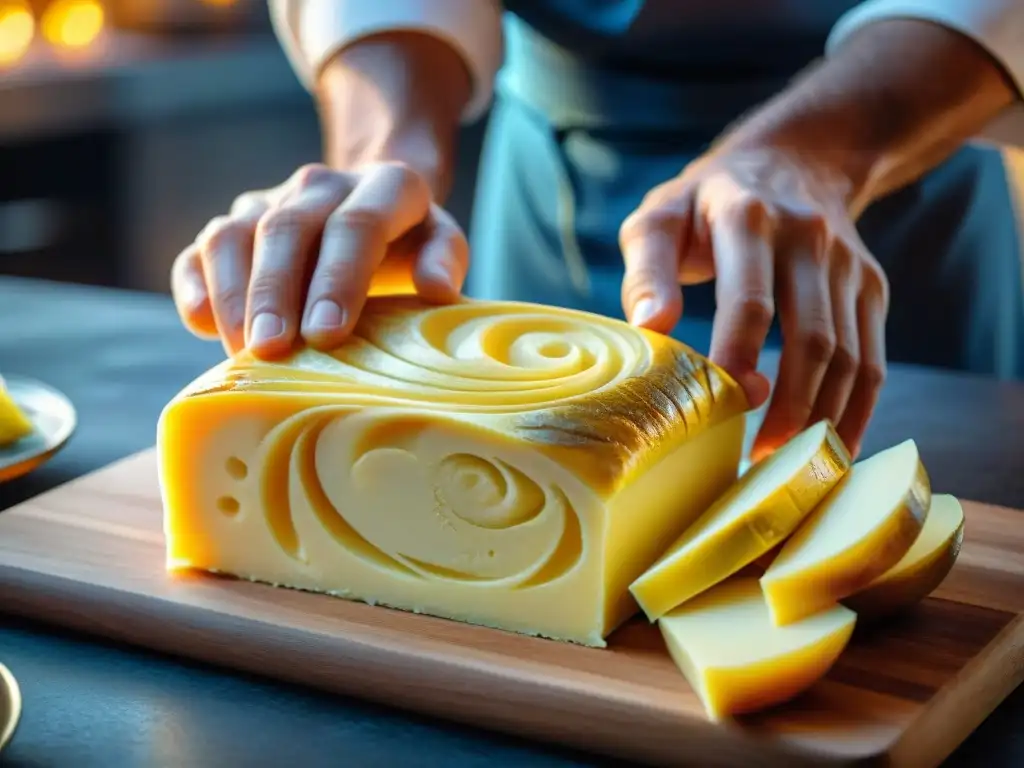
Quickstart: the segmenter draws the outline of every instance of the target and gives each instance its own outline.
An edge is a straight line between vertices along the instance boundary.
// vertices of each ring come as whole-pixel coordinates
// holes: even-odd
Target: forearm
[[[895,19],[872,23],[854,34],[828,59],[814,66],[777,97],[740,124],[723,139],[722,144],[733,146],[767,142],[810,158],[842,185],[852,214],[858,215],[868,203],[912,180],[934,167],[979,131],[1018,97],[1013,85],[997,62],[978,44],[955,31],[925,20]]]
[[[460,120],[472,93],[470,74],[461,56],[445,42],[432,35],[399,31],[383,33],[359,40],[335,54],[322,69],[315,90],[321,116],[327,162],[335,167],[348,168],[367,162],[395,160],[409,164],[429,179],[438,201],[445,197],[449,189]]]

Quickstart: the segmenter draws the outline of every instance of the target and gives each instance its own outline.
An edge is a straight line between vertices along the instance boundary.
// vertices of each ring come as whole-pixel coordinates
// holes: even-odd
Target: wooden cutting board
[[[874,762],[917,768],[938,764],[1024,679],[1024,517],[1012,510],[966,502],[966,538],[959,564],[935,597],[884,629],[861,633],[826,679],[792,704],[736,724],[714,725],[705,720],[700,704],[668,657],[656,630],[639,619],[617,632],[606,650],[589,649],[309,594],[210,576],[171,577],[165,572],[155,453],[149,450],[0,514],[0,610],[191,658],[520,735],[660,765],[848,765]]]

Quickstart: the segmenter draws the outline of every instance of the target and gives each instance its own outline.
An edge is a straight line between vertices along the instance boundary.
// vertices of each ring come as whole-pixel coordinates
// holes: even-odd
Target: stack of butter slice
[[[963,536],[963,512],[952,496],[932,496],[929,479],[914,442],[910,439],[851,466],[849,454],[829,423],[821,422],[804,431],[749,471],[702,516],[630,588],[645,614],[658,624],[671,655],[713,719],[753,712],[794,698],[826,674],[845,648],[859,615],[877,619],[912,606],[935,589],[953,567]]]
[[[33,429],[32,423],[16,403],[7,390],[4,380],[0,376],[0,448],[10,445],[32,433]]]

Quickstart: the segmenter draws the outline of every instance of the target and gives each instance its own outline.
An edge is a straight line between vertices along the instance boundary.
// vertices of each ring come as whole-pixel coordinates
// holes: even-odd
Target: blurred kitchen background
[[[0,274],[168,292],[171,260],[211,217],[225,211],[239,192],[279,183],[300,164],[320,159],[321,142],[314,104],[294,75],[272,32],[266,0],[0,0]],[[466,131],[458,180],[450,207],[464,226],[468,225],[476,160],[484,127],[482,123]]]
[[[166,292],[171,261],[211,217],[225,211],[238,192],[281,182],[298,165],[320,158],[321,141],[313,101],[297,81],[272,33],[266,0],[0,0],[0,273]],[[485,125],[483,121],[465,131],[451,210],[468,227],[477,157]],[[1010,164],[1024,189],[1024,159],[1017,157]]]

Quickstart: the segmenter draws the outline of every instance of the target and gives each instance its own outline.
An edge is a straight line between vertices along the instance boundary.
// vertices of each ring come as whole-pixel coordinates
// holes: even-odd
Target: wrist
[[[381,161],[402,161],[427,177],[438,200],[446,194],[462,115],[471,94],[469,73],[459,55],[443,41],[426,34],[411,32],[394,32],[363,39],[341,50],[327,62],[318,79],[317,96],[323,130],[327,163],[338,168],[349,168],[365,163]]]
[[[773,146],[790,153],[841,187],[849,212],[856,217],[871,202],[922,175],[946,158],[1012,102],[1015,94],[1003,71],[979,45],[957,32],[927,21],[896,19],[877,22],[856,33],[829,58],[808,69],[791,86],[764,105],[723,138],[722,146]]]

